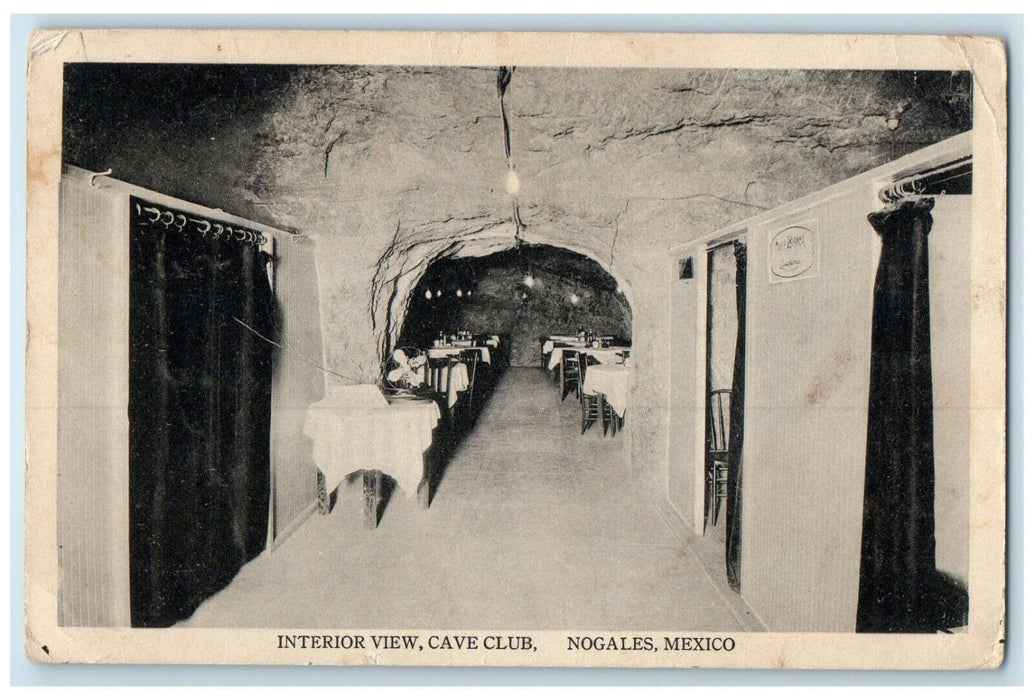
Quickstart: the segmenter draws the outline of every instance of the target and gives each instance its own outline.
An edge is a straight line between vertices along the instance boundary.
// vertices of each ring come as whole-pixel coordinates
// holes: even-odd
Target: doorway
[[[718,539],[725,550],[725,564],[730,586],[739,591],[740,565],[743,425],[744,421],[744,357],[746,290],[746,246],[741,240],[735,240],[709,248],[707,259],[706,384],[705,407],[705,536]]]
[[[201,602],[226,585],[244,563],[258,555],[266,546],[270,492],[270,435],[273,347],[262,339],[273,337],[273,297],[267,272],[268,254],[260,249],[259,234],[235,227],[235,236],[201,233],[201,223],[225,232],[230,226],[132,197],[129,261],[129,526],[131,624],[135,627],[165,627],[189,616]],[[198,231],[188,228],[185,222],[200,222]]]

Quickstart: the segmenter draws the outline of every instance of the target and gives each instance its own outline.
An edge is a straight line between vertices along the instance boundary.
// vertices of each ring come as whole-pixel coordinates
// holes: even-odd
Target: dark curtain
[[[273,300],[265,265],[267,254],[232,235],[213,235],[227,226],[210,222],[188,223],[188,215],[158,207],[134,198],[131,202],[130,283],[130,508],[131,616],[133,626],[167,626],[192,614],[200,602],[226,585],[243,564],[262,550],[266,541],[270,484],[269,445],[272,347],[237,322],[234,317],[271,338]]]
[[[726,565],[728,582],[735,591],[740,591],[742,523],[742,494],[743,480],[742,463],[744,428],[746,293],[747,253],[746,245],[738,241],[733,245],[736,262],[736,294],[737,330],[730,401],[729,458],[726,517]]]
[[[869,221],[883,241],[874,290],[867,448],[865,475],[860,580],[857,616],[857,632],[919,632],[935,630],[931,608],[940,597],[933,590],[936,585],[934,524],[934,462],[928,254],[928,235],[932,226],[933,199],[905,200],[869,216]]]

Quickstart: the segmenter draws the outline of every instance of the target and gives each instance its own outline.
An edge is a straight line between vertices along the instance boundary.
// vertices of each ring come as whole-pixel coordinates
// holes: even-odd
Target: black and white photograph
[[[79,662],[860,668],[988,668],[1003,658],[1005,554],[1005,50],[998,40],[983,37],[496,34],[124,30],[38,33],[29,76],[26,654],[34,660]]]

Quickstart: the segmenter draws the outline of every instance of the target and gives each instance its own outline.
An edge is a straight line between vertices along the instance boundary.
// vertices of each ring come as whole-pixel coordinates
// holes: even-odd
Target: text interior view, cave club
[[[934,632],[966,629],[969,613],[972,83],[965,72],[621,69],[69,63],[65,67],[59,261],[58,611],[63,626]]]

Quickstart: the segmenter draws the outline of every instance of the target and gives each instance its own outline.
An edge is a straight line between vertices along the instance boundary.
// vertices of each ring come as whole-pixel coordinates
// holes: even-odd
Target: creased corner
[[[39,56],[43,54],[57,49],[67,35],[72,32],[66,30],[59,31],[42,31],[34,33],[29,49],[29,58],[30,62]]]

